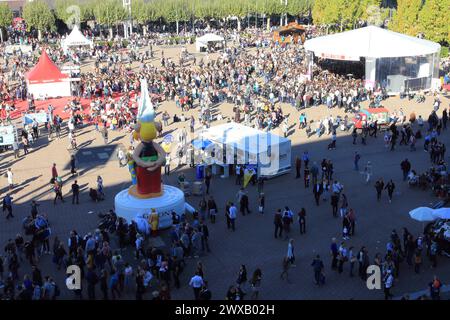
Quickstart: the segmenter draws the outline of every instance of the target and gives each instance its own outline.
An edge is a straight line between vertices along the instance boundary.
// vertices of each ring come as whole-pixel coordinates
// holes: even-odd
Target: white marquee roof
[[[437,53],[440,49],[440,45],[434,42],[413,37],[374,26],[368,26],[362,28],[331,35],[314,38],[305,42],[305,50],[314,52],[316,56],[329,59],[344,60],[358,60],[362,57],[370,57],[375,58],[392,57],[416,56]]]
[[[71,33],[65,38],[67,39],[62,40],[63,44],[64,47],[73,46],[88,45],[92,45],[92,41],[88,39],[80,32],[79,28],[75,25]]]
[[[283,143],[289,142],[289,139],[276,135],[270,132],[263,131],[243,125],[234,122],[230,122],[211,127],[202,132],[201,138],[209,140],[217,144],[223,144],[236,147],[238,149],[244,150],[255,154],[262,153],[267,151],[267,146],[272,146],[279,145]]]
[[[199,42],[206,43],[211,42],[215,42],[224,41],[224,38],[218,35],[210,33],[209,33],[196,39]]]

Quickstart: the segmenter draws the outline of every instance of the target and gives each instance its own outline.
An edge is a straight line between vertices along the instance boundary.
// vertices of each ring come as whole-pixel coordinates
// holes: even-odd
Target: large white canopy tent
[[[224,42],[224,38],[218,35],[210,33],[209,33],[197,38],[196,41],[196,50],[200,52],[202,48],[207,48],[210,43],[222,43]]]
[[[326,59],[352,61],[360,61],[363,57],[365,61],[365,76],[367,88],[374,88],[377,83],[385,86],[389,92],[397,93],[404,89],[418,90],[431,88],[439,81],[439,67],[440,45],[434,42],[409,36],[374,26],[369,26],[362,28],[312,39],[305,41],[305,51],[313,53],[317,57]]]
[[[93,45],[93,41],[88,39],[82,34],[77,25],[75,25],[71,32],[66,38],[61,40],[61,46],[65,52],[67,51],[69,47],[74,46],[88,46],[92,47]]]
[[[200,139],[206,139],[212,142],[206,149],[206,153],[210,153],[214,148],[216,157],[215,162],[219,164],[224,164],[223,158],[217,159],[220,155],[226,154],[225,164],[229,164],[234,163],[234,155],[240,164],[252,164],[257,165],[257,172],[258,176],[271,177],[283,174],[289,172],[291,168],[291,142],[289,139],[267,132],[259,130],[243,125],[232,122],[208,128],[201,133]],[[210,159],[210,157],[205,158]]]

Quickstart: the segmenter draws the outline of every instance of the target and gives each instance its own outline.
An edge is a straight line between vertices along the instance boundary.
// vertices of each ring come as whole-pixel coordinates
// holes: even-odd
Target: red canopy
[[[62,73],[59,69],[48,56],[44,49],[38,62],[36,66],[29,71],[26,75],[26,79],[30,84],[59,82],[64,80],[68,78],[68,75]]]

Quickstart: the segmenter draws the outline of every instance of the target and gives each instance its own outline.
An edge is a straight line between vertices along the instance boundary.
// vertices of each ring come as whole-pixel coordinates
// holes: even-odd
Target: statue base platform
[[[185,208],[185,202],[184,193],[179,189],[175,187],[167,185],[162,185],[162,192],[160,196],[149,198],[138,198],[131,194],[128,189],[123,190],[115,196],[115,211],[118,217],[125,218],[129,223],[137,217],[148,216],[153,208],[159,213],[159,229],[165,229],[172,226],[172,211],[176,212],[179,215],[184,214]]]

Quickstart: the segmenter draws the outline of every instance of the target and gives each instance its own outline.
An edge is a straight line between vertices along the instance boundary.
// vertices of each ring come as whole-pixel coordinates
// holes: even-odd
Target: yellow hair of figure
[[[154,122],[140,122],[140,128],[139,133],[141,141],[145,141],[148,142],[154,140],[157,136],[157,130]]]

